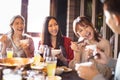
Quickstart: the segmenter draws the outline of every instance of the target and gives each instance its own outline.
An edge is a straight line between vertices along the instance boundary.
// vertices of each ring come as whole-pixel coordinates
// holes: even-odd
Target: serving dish
[[[47,64],[43,62],[39,62],[39,64],[31,64],[31,68],[34,69],[38,69],[39,70],[45,68],[45,67]]]
[[[0,65],[3,66],[11,67],[14,66],[20,66],[29,64],[33,62],[33,59],[29,58],[20,58],[16,57],[18,58],[6,58],[0,59]]]

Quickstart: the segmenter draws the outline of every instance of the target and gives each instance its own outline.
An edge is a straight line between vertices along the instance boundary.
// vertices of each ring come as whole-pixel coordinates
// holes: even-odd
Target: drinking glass
[[[46,57],[50,56],[49,55],[49,50],[48,45],[40,45],[39,50],[41,56],[42,56],[44,60],[45,62]]]
[[[13,48],[6,48],[7,56],[7,58],[12,58],[13,56]]]
[[[41,59],[41,55],[40,55],[38,50],[35,50],[34,55],[34,64],[38,65],[40,63]]]
[[[48,46],[46,45],[40,45],[39,48],[39,52],[42,57],[43,57],[44,50],[45,46]]]
[[[46,57],[46,61],[47,67],[46,65],[47,71],[47,75],[50,76],[55,76],[56,67],[57,61],[57,57]]]

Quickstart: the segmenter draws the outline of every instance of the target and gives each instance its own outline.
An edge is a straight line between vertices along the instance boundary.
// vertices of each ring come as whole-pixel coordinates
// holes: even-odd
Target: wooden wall
[[[102,32],[103,37],[109,40],[113,33],[106,24],[105,22],[105,18],[103,13],[102,10],[98,12],[98,8],[102,9],[99,4],[101,4],[98,0],[51,0],[50,11],[50,15],[53,16],[57,17],[60,20],[62,20],[64,21],[64,23],[61,21],[60,25],[61,24],[62,26],[61,27],[64,35],[68,36],[69,37],[73,40],[76,41],[74,40],[78,40],[77,39],[73,32],[72,23],[74,19],[78,16],[82,15],[82,16],[86,15],[84,16],[91,16],[91,20],[92,20],[94,26],[100,29],[102,24],[103,28],[103,34]],[[115,38],[114,45],[115,43],[114,48],[114,52],[113,50],[114,54],[113,54],[114,56],[112,57],[117,58],[118,53],[120,50],[120,38],[117,33],[116,35],[115,33]],[[27,13],[28,1],[30,0],[22,0],[22,6],[21,13],[25,18],[27,22]],[[98,20],[99,16],[99,13],[101,13],[100,16],[102,18],[101,21],[102,19],[101,23],[102,22],[100,26],[98,25],[99,19]],[[87,5],[86,4],[88,1],[90,5],[87,7],[86,7]],[[90,11],[88,14],[88,10],[87,12],[86,9],[91,10],[91,14]],[[30,34],[34,36],[36,36],[31,33]],[[63,16],[62,18],[59,16]],[[89,2],[91,1],[91,3]]]

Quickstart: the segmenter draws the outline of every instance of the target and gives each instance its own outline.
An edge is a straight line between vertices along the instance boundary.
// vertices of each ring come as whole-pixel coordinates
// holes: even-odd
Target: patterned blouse
[[[16,57],[27,57],[23,49],[21,48],[23,47],[18,46],[20,47],[16,46],[16,45],[13,41],[12,36],[11,38],[11,34],[8,34],[7,37],[7,44],[6,48],[13,48],[13,56]],[[32,57],[34,54],[34,44],[33,40],[29,35],[25,34],[23,34],[23,39],[21,40],[28,39],[29,41],[29,47],[30,45],[29,49],[31,53]],[[6,54],[6,53],[5,52],[5,54]]]

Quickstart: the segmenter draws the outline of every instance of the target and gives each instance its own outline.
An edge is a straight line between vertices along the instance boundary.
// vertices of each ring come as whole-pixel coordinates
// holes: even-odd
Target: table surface
[[[57,75],[62,77],[62,80],[85,80],[81,78],[80,78],[77,73],[77,72],[73,70],[73,71],[68,72],[64,72],[60,75]],[[0,66],[0,80],[1,80],[2,76],[2,71],[1,71],[3,67]],[[24,79],[23,78],[23,80],[24,80]]]
[[[60,75],[62,78],[62,80],[84,80],[82,79],[78,76],[78,75],[76,71],[73,71],[69,72],[65,72]]]

